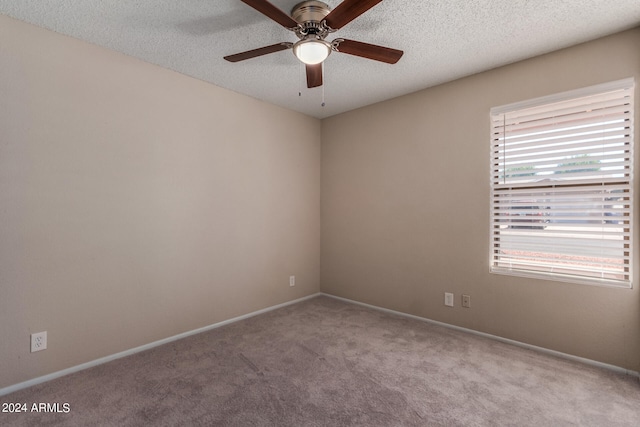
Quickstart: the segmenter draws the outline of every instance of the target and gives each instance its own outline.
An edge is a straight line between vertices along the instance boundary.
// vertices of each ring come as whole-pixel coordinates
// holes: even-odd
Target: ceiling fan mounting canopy
[[[294,6],[291,11],[291,17],[303,27],[307,24],[312,24],[316,23],[319,27],[331,10],[331,8],[324,2],[312,0],[307,1],[303,1]]]
[[[322,63],[329,55],[333,51],[344,53],[391,64],[395,64],[404,53],[399,50],[340,38],[329,42],[325,41],[327,35],[341,28],[383,0],[344,0],[333,9],[323,2],[314,0],[302,1],[294,6],[289,16],[266,0],[240,0],[297,35],[300,40],[295,43],[283,42],[224,57],[226,61],[237,62],[292,48],[295,56],[306,64],[307,86],[310,88],[322,85]]]

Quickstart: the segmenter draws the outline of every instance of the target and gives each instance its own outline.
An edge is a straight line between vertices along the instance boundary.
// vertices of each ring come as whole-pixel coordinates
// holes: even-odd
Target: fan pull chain
[[[299,82],[299,89],[298,96],[301,97],[302,93],[303,82],[304,78],[303,77],[305,73],[305,69],[301,61],[300,63],[300,67],[301,73],[298,74],[300,75]]]
[[[324,79],[322,86],[322,100],[321,107],[325,107],[325,94],[326,78],[324,66],[324,62],[322,62],[322,69],[323,81]]]

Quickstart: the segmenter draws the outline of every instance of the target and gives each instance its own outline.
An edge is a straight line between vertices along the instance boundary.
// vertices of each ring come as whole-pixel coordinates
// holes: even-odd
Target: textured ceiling
[[[304,69],[289,50],[237,63],[223,61],[223,56],[284,41],[295,42],[297,36],[238,0],[0,0],[0,13],[135,57],[238,92],[316,117],[322,118],[513,62],[590,40],[640,25],[640,0],[385,0],[328,38],[342,37],[404,50],[405,54],[395,66],[335,52],[325,62],[325,86],[314,89],[306,89]],[[270,0],[273,4],[288,13],[299,0]],[[341,0],[325,0],[333,8]]]

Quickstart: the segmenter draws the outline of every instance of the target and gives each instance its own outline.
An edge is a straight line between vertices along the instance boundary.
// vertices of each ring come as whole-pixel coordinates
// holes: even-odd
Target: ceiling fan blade
[[[286,28],[291,29],[297,27],[298,23],[292,18],[288,15],[266,0],[240,0],[250,6],[281,25]]]
[[[323,72],[322,63],[318,64],[312,65],[306,65],[307,85],[308,88],[312,88],[322,86],[323,82]]]
[[[350,40],[341,39],[333,40],[334,47],[337,45],[336,50],[340,52],[391,64],[396,64],[403,54],[403,51],[386,47]]]
[[[224,59],[230,62],[237,62],[245,60],[280,51],[289,49],[292,47],[292,43],[283,42],[280,43],[255,49],[224,57]]]
[[[337,6],[325,17],[326,24],[331,28],[335,30],[339,29],[382,1],[383,0],[345,0]]]

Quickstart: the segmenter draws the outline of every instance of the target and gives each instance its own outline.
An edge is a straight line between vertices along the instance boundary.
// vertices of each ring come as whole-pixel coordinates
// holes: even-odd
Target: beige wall
[[[328,293],[417,315],[638,371],[640,367],[640,298],[637,242],[634,289],[616,289],[489,274],[489,111],[491,107],[633,76],[640,87],[640,28],[630,31],[487,72],[324,120],[322,124],[322,198],[321,289]],[[639,95],[636,89],[636,144],[640,144]],[[455,292],[455,308],[443,306],[443,292]],[[472,309],[461,308],[461,293],[471,294]],[[635,214],[636,242],[640,216]]]
[[[81,42],[0,16],[0,388],[256,310],[319,292],[320,174],[320,121],[277,107]],[[48,330],[48,350],[29,354],[29,333]],[[297,275],[296,287],[289,288],[289,275]]]

